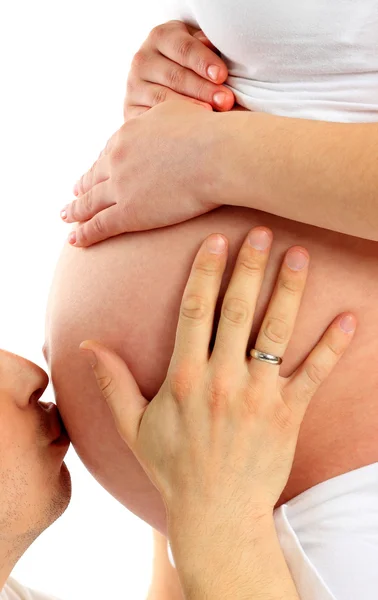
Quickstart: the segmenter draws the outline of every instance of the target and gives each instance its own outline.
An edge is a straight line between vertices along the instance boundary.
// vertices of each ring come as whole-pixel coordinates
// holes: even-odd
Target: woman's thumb
[[[125,362],[114,352],[94,340],[86,340],[80,344],[80,349],[91,365],[98,385],[112,413],[118,432],[131,449],[137,440],[141,420],[148,402],[142,395],[136,382]]]

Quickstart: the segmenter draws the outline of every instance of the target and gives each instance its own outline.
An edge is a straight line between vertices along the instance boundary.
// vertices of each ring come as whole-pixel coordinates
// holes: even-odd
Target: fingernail
[[[224,251],[226,247],[226,243],[223,237],[218,235],[212,237],[208,239],[206,244],[208,249],[210,253],[219,254],[220,254]]]
[[[77,240],[76,237],[76,232],[74,231],[70,233],[68,238],[68,242],[73,245],[75,244]]]
[[[303,269],[308,263],[308,256],[302,252],[298,250],[295,250],[288,252],[286,256],[285,261],[287,265],[291,270],[298,271]]]
[[[67,214],[66,207],[62,210],[61,209],[60,215],[63,220],[65,220],[67,218]]]
[[[222,106],[224,103],[226,99],[226,93],[222,92],[217,92],[213,95],[213,99],[214,103],[218,105],[218,106]]]
[[[271,238],[267,231],[260,229],[255,229],[250,232],[248,236],[248,240],[251,246],[256,249],[262,251],[266,250],[269,246],[271,242]]]
[[[80,348],[81,351],[86,358],[90,364],[93,369],[97,364],[97,358],[95,354],[92,350],[85,348]]]
[[[78,183],[79,182],[75,183],[73,190],[73,194],[76,196],[80,195],[79,194],[79,188]]]
[[[208,76],[214,81],[217,81],[220,71],[220,67],[219,67],[215,65],[212,65],[208,67],[207,72]]]
[[[354,331],[356,327],[356,320],[354,316],[352,315],[344,315],[340,321],[339,325],[342,330],[346,333],[350,333]]]

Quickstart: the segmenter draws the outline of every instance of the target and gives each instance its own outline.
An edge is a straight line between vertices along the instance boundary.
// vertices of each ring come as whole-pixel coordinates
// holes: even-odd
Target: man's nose
[[[12,395],[20,405],[25,406],[32,401],[36,401],[43,393],[48,385],[49,379],[44,370],[32,362],[24,358],[6,351],[0,350],[0,363],[1,387],[5,387],[11,391]]]

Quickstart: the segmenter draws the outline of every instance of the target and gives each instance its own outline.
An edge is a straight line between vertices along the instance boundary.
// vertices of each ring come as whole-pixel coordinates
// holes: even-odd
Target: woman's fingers
[[[110,187],[108,184],[108,180],[95,184],[85,193],[74,200],[61,211],[61,218],[68,223],[82,222],[87,221],[105,209],[115,205],[115,200],[111,198]]]
[[[285,256],[270,302],[262,323],[255,345],[258,351],[277,356],[282,358],[290,340],[294,327],[305,287],[308,272],[309,256],[306,249],[298,246],[289,249]],[[250,362],[250,371],[256,374],[257,370],[271,369],[276,367],[252,358]]]
[[[141,81],[140,84],[128,84],[127,105],[124,115],[126,121],[130,118],[128,111],[135,106],[144,106],[151,108],[167,101],[181,101],[186,100],[202,106],[212,111],[212,106],[207,103],[189,96],[187,97],[163,85],[146,81]]]
[[[87,340],[79,346],[92,368],[98,385],[111,411],[117,430],[124,441],[133,449],[138,435],[140,423],[144,412],[149,402],[143,397],[135,380],[124,361],[114,352],[95,341]]]
[[[352,340],[356,329],[357,322],[355,316],[350,313],[345,313],[338,316],[326,331],[322,338],[312,351],[304,362],[294,373],[288,380],[284,380],[283,389],[283,397],[287,405],[295,411],[303,419],[305,412],[310,401],[318,389],[335,367],[348,347]]]
[[[74,231],[69,235],[69,243],[78,247],[87,247],[128,231],[124,221],[120,217],[119,205],[114,204],[102,210],[86,221],[79,223]]]
[[[251,330],[255,308],[262,283],[272,241],[272,233],[269,229],[262,227],[256,227],[250,231],[240,250],[232,276],[222,304],[221,315],[218,326],[216,340],[211,359],[214,363],[218,362],[225,364],[245,362],[247,345]]]
[[[164,89],[169,89],[180,94],[211,105],[218,110],[230,110],[234,104],[234,95],[227,87],[215,84],[194,72],[169,59],[157,52],[153,52],[146,60],[139,58],[139,68],[130,71],[127,88],[128,92],[128,104],[148,105],[152,106],[157,103],[156,96],[165,95]],[[149,87],[147,95],[146,83],[157,84]]]
[[[207,238],[201,247],[195,259],[182,300],[177,330],[175,347],[172,360],[176,364],[188,361],[195,364],[207,362],[215,308],[223,275],[227,260],[227,253],[228,243],[226,238],[219,234],[213,234]]]
[[[228,70],[226,64],[217,54],[198,39],[198,33],[195,37],[190,33],[187,26],[182,22],[175,20],[155,27],[151,32],[146,42],[146,46],[154,48],[164,56],[180,65],[189,69],[196,73],[201,77],[219,84],[223,83],[226,79],[228,75]]]

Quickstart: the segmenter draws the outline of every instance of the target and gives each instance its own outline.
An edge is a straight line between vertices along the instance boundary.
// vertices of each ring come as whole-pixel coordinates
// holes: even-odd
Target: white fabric
[[[378,600],[378,462],[325,481],[311,488],[277,509],[274,514],[276,529],[284,555],[299,593],[301,600]],[[170,561],[174,567],[172,554],[168,544]]]
[[[52,596],[48,596],[25,587],[12,578],[9,578],[5,586],[0,594],[0,600],[58,600]]]
[[[285,116],[342,122],[372,122],[378,120],[378,0],[160,0],[162,7],[161,20],[179,19],[201,28],[220,51],[229,68],[230,76],[227,83],[234,92],[239,104],[249,109]]]

